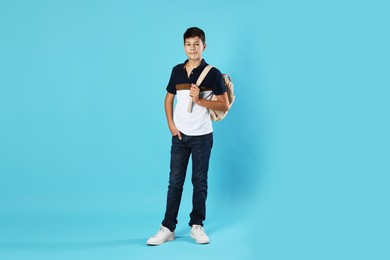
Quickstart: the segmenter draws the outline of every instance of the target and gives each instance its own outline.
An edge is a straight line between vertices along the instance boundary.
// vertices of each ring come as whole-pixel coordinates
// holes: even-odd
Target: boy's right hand
[[[181,140],[182,139],[180,131],[179,131],[175,125],[176,124],[171,123],[173,124],[169,124],[169,128],[172,135],[173,136],[178,136],[179,140]]]

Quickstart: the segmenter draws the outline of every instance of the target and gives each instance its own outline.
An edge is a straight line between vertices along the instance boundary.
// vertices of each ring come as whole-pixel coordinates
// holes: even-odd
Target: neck
[[[191,60],[189,59],[187,63],[187,66],[191,68],[195,68],[199,66],[201,64],[202,60],[203,59],[197,60]]]

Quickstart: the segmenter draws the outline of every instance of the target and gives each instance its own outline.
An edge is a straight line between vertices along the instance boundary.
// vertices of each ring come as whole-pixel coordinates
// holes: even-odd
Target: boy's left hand
[[[190,96],[193,98],[193,102],[196,103],[198,102],[199,98],[199,96],[200,90],[198,86],[194,84],[191,84],[190,92]]]

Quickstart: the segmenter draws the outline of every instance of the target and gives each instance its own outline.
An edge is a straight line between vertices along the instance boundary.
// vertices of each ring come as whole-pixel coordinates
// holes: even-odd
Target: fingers
[[[169,128],[171,132],[172,136],[178,136],[179,140],[183,139],[182,138],[181,133],[176,127],[173,123],[172,125],[169,126]]]
[[[198,86],[194,84],[191,84],[190,92],[190,96],[195,100],[193,101],[197,101],[198,98],[200,93],[200,90]]]
[[[197,94],[199,94],[199,87],[197,85],[193,84],[191,84],[190,92],[190,96],[192,97]]]
[[[176,128],[175,132],[172,133],[173,136],[177,136],[179,139],[180,141],[182,139],[181,132],[177,129]]]

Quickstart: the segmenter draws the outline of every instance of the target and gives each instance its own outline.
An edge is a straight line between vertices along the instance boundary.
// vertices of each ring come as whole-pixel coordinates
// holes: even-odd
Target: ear
[[[206,48],[206,44],[204,44],[204,47],[203,52]]]

